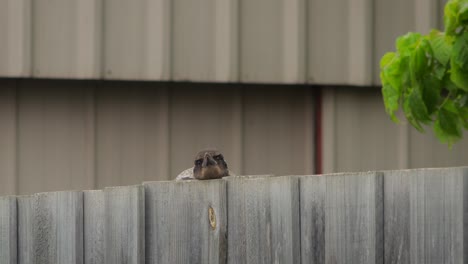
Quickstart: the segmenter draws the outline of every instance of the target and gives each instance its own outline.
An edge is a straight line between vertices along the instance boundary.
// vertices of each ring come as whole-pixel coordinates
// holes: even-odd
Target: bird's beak
[[[217,165],[217,163],[212,157],[209,153],[205,153],[204,159],[202,165],[202,167],[205,167],[213,165]]]

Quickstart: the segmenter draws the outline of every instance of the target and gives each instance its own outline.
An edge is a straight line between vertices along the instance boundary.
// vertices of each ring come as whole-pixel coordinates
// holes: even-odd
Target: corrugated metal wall
[[[201,149],[214,147],[223,151],[231,169],[238,174],[310,174],[314,172],[313,91],[306,87],[224,85],[220,84],[194,84],[143,82],[117,82],[58,80],[26,80],[0,79],[0,194],[25,193],[55,190],[102,188],[106,186],[128,185],[150,180],[171,180],[182,170],[192,166],[194,154]]]
[[[313,174],[315,169],[314,162],[314,91],[315,87],[256,85],[135,82],[113,82],[62,80],[28,80],[0,79],[0,183],[0,193],[28,193],[53,190],[98,188],[115,185],[128,185],[148,180],[165,180],[174,178],[181,170],[191,166],[193,156],[200,148],[216,147],[224,151],[230,166],[238,174]],[[324,172],[358,171],[425,167],[459,166],[468,165],[468,139],[461,140],[452,150],[437,141],[430,130],[425,134],[421,134],[404,122],[399,125],[392,123],[384,111],[380,91],[374,88],[354,87],[324,87],[323,92],[323,162]]]
[[[323,130],[324,140],[323,167],[325,172],[358,171],[388,169],[399,169],[425,167],[458,166],[466,166],[468,162],[468,139],[464,139],[450,150],[443,144],[439,143],[430,128],[425,135],[418,132],[403,120],[401,125],[394,124],[385,113],[381,96],[380,89],[359,87],[329,87],[324,89]],[[394,44],[396,37],[410,31],[428,32],[430,28],[443,28],[443,10],[446,0],[380,0],[373,2],[373,18],[374,24],[373,47],[367,50],[373,50],[373,79],[375,84],[379,84],[378,79],[379,71],[378,64],[381,57],[387,51],[394,50]],[[329,51],[323,55],[326,59],[333,52]],[[355,44],[349,52],[354,53]],[[352,64],[344,67],[351,70]],[[344,82],[349,85],[353,82]],[[357,71],[361,72],[358,66]]]
[[[195,1],[175,0],[0,0],[0,77],[34,77],[30,79],[0,79],[0,194],[37,192],[51,190],[100,188],[105,186],[136,183],[145,180],[170,179],[189,165],[195,152],[201,148],[215,146],[225,151],[233,170],[240,174],[311,174],[314,170],[314,108],[312,91],[308,87],[255,85],[241,83],[309,84],[332,85],[323,88],[323,164],[325,172],[467,165],[466,138],[450,151],[430,134],[422,136],[405,124],[397,126],[385,115],[379,88],[363,88],[378,85],[378,61],[383,53],[393,49],[395,37],[411,30],[426,32],[432,27],[441,27],[444,0],[202,0]],[[212,84],[182,82],[139,82],[143,80],[216,82]],[[75,79],[134,80],[140,81],[79,81]],[[59,78],[55,81],[33,78]]]
[[[236,82],[297,83],[363,85],[378,84],[378,60],[385,51],[393,49],[394,37],[409,30],[427,31],[431,27],[440,26],[444,0],[216,0],[134,0],[0,0],[0,77],[17,77],[154,80]]]
[[[403,116],[399,125],[392,122],[385,112],[380,91],[374,88],[327,87],[324,91],[323,103],[324,107],[323,114],[323,142],[324,146],[323,161],[324,172],[334,172],[401,169],[412,168],[462,166],[468,166],[468,139],[465,132],[465,138],[459,142],[451,149],[446,145],[439,142],[434,135],[432,129],[427,129],[426,133],[422,134],[408,124]]]

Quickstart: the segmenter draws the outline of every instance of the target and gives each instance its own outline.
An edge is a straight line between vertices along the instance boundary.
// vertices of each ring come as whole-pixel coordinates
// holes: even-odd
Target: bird
[[[176,177],[176,181],[183,180],[200,180],[219,179],[228,176],[234,175],[229,171],[228,166],[221,152],[217,150],[209,149],[205,150],[199,151],[195,157],[194,166],[183,171]]]

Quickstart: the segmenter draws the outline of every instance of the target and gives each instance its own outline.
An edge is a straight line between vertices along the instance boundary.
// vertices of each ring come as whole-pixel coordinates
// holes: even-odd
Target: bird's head
[[[194,178],[201,180],[214,179],[218,179],[229,175],[228,167],[225,161],[223,155],[219,151],[215,150],[203,150],[198,153],[195,158],[194,169]]]

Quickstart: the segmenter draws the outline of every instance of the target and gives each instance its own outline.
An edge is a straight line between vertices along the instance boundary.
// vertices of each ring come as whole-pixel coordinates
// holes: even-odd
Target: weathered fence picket
[[[144,191],[143,186],[139,185],[132,186],[105,188],[104,193],[105,218],[104,235],[104,248],[105,264],[115,264],[119,263],[128,264],[145,264],[145,216]]]
[[[179,182],[148,182],[144,184],[146,199],[145,203],[146,209],[146,241],[147,249],[146,264],[165,263],[226,263],[226,248],[227,244],[226,237],[227,220],[226,213],[226,182],[222,180],[211,180],[213,181]]]
[[[300,177],[301,229],[301,247],[302,263],[347,263],[352,264],[383,263],[383,175],[379,173],[354,173],[352,174],[340,174],[320,176],[308,176]]]
[[[17,264],[17,210],[16,197],[10,196],[0,197],[0,263],[9,264]]]
[[[385,172],[385,263],[467,263],[468,245],[467,241],[468,235],[468,168],[450,168],[448,169],[428,169]]]
[[[300,178],[300,201],[301,223],[301,259],[303,263],[307,263],[316,264],[325,263],[325,226],[326,222],[325,213],[325,205],[326,181],[324,177],[320,176],[306,176]]]
[[[59,192],[42,193],[26,196],[18,196],[18,264],[47,264],[52,263],[79,264],[83,264],[83,193],[75,191]]]
[[[101,190],[93,190],[91,191],[84,191],[83,195],[84,201],[84,264],[100,264],[105,263],[104,245],[105,219],[104,192]]]
[[[228,205],[228,262],[233,264],[240,263],[300,263],[300,237],[299,190],[297,177],[257,177],[253,178],[241,177],[233,177],[227,181]]]
[[[199,263],[231,264],[244,263],[310,263],[345,264],[441,263],[460,264],[468,262],[468,167],[462,168],[432,169],[338,174],[313,176],[249,177],[233,176],[221,180],[148,182],[141,185],[107,188],[103,190],[40,193],[32,195],[0,197],[0,264],[112,264]]]

